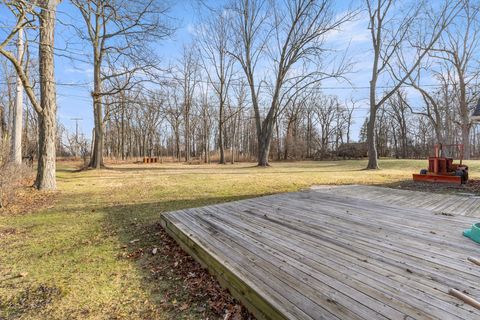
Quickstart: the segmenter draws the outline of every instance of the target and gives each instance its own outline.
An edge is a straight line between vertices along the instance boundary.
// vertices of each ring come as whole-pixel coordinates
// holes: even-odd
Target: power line
[[[323,86],[319,85],[314,87],[307,87],[301,90],[304,92],[321,92],[324,90],[369,90],[371,86]],[[58,86],[65,86],[89,88],[94,84],[91,82],[74,82],[70,83],[66,82],[54,82]],[[161,76],[156,79],[162,79],[165,81],[171,81],[177,83],[184,82],[183,78],[171,76]],[[442,88],[445,84],[422,84],[418,87],[438,88]],[[195,82],[208,85],[219,85],[221,83],[198,79]],[[249,87],[243,82],[231,81],[228,86]],[[274,89],[276,86],[263,83],[263,84],[256,85],[256,88],[270,89]],[[395,86],[377,86],[376,89],[385,90],[391,90],[395,88]],[[154,89],[150,89],[142,85],[141,89],[151,93],[157,93]],[[156,81],[150,81],[151,84],[164,85],[168,86],[173,84],[165,83],[159,83]],[[14,85],[14,82],[10,82],[0,81],[0,85]],[[413,88],[411,85],[405,84],[400,86],[400,88]],[[450,83],[446,86],[456,86],[456,83]]]
[[[369,90],[371,86],[322,86],[320,85],[316,87],[310,87],[304,88],[304,91],[317,90]],[[180,83],[186,79],[180,77],[170,76],[160,76],[156,78],[170,81],[174,81]],[[218,82],[207,81],[207,80],[196,79],[195,82],[210,85],[220,85],[220,83]],[[443,87],[445,84],[423,84],[418,86],[422,87],[439,88]],[[237,81],[232,81],[228,84],[231,86],[241,86],[248,87],[248,84]],[[263,88],[274,89],[276,86],[263,83],[255,86],[257,88]],[[392,85],[390,86],[376,86],[376,89],[394,89],[397,85]],[[400,88],[412,88],[412,85],[405,84],[400,86]],[[459,84],[453,83],[448,84],[448,86],[453,86]],[[158,84],[157,82],[151,80],[151,83]],[[144,89],[149,90],[145,86]]]
[[[81,83],[72,83],[64,82],[66,83],[60,82],[55,82],[55,85],[58,86],[71,86],[76,87],[74,86],[84,87],[92,85],[92,84],[87,82]],[[4,82],[0,81],[0,85],[14,85],[17,83],[13,82]]]

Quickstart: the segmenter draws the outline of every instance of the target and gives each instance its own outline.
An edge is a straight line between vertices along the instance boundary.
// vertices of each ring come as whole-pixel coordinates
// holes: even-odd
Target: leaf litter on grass
[[[155,224],[155,235],[162,245],[155,247],[156,251],[155,257],[162,257],[163,262],[159,263],[159,259],[150,259],[148,264],[145,266],[149,271],[153,279],[158,279],[171,278],[180,281],[181,285],[172,287],[164,293],[164,297],[162,301],[163,306],[168,309],[174,309],[180,312],[188,311],[192,313],[202,314],[202,318],[216,318],[228,320],[251,320],[255,319],[242,304],[232,297],[227,290],[223,289],[215,278],[195,260],[183,251],[180,247],[163,229],[160,224]],[[133,250],[133,252],[138,252],[140,248]]]

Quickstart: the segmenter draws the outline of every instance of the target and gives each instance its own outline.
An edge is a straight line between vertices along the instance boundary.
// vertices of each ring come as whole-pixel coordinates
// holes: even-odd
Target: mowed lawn
[[[109,165],[109,169],[77,172],[74,163],[58,163],[58,190],[54,206],[46,209],[31,208],[32,212],[13,216],[0,215],[0,318],[53,319],[201,319],[203,309],[197,305],[185,304],[188,298],[183,295],[184,278],[173,276],[153,277],[148,267],[153,264],[162,267],[163,254],[151,255],[152,248],[163,246],[158,234],[159,215],[168,211],[282,192],[295,191],[316,184],[388,184],[410,179],[412,174],[425,166],[425,160],[382,160],[378,171],[363,170],[367,161],[344,161],[273,163],[270,168],[257,168],[253,163],[229,165],[141,164]],[[480,161],[469,161],[472,178],[480,178]]]

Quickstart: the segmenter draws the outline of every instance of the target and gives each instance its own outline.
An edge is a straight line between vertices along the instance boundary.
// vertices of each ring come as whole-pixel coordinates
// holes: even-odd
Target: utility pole
[[[79,132],[79,121],[84,120],[81,118],[71,118],[71,120],[76,122],[76,130],[75,141],[76,145],[75,147],[76,151],[75,152],[77,156],[79,153],[79,142],[78,138]]]
[[[20,78],[17,72],[16,81],[16,97],[15,104],[13,121],[12,148],[12,161],[20,166],[22,163],[22,136],[23,114],[23,86]],[[17,52],[17,57],[18,61],[22,64],[24,52],[23,28],[18,29]]]

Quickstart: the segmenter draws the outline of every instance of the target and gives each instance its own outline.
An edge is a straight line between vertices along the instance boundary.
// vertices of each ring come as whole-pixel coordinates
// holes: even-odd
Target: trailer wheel
[[[467,181],[468,177],[468,173],[464,170],[456,170],[455,172],[455,176],[457,176],[461,177],[461,183],[463,184]]]
[[[428,170],[426,169],[421,169],[420,172],[421,175],[424,175],[428,173]]]

